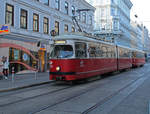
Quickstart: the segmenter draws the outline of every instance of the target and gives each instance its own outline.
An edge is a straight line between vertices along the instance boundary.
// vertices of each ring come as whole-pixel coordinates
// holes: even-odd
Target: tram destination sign
[[[11,33],[10,32],[10,28],[9,25],[0,25],[0,35],[7,34]]]
[[[63,40],[59,40],[54,42],[56,43],[54,44],[65,44],[67,42]]]

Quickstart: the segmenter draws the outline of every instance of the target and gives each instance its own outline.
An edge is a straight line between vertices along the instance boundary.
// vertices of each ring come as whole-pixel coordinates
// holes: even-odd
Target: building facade
[[[142,32],[143,30],[142,34],[143,32],[142,37],[143,47],[143,51],[145,51],[146,57],[147,60],[150,56],[150,38],[148,29],[144,26],[142,24]]]
[[[85,1],[83,0],[1,0],[0,11],[0,16],[1,20],[0,21],[0,25],[8,25],[11,31],[7,34],[0,34],[0,58],[1,60],[2,56],[6,56],[9,60],[10,64],[10,72],[12,67],[15,67],[15,72],[18,72],[24,70],[33,70],[37,69],[40,71],[46,71],[48,68],[48,61],[51,48],[50,47],[49,43],[51,39],[51,31],[54,29],[57,35],[61,34],[65,32],[73,32],[77,31],[78,28],[76,24],[73,24],[72,17],[73,16],[77,16],[79,24],[83,31],[89,32],[93,31],[94,18],[94,14],[95,8]],[[87,11],[78,12],[76,11],[80,9],[90,9],[90,11],[86,12]],[[0,26],[2,30],[2,28],[4,27]]]
[[[96,7],[95,18],[95,33],[98,34],[103,37],[110,39],[110,38],[114,38],[116,43],[122,45],[126,46],[131,47],[130,44],[130,32],[131,28],[130,23],[130,11],[133,4],[132,3],[130,0],[87,0],[90,4],[91,2],[93,6]]]
[[[137,26],[136,22],[132,21],[131,22],[131,32],[130,30],[131,38],[131,48],[133,48],[137,49],[137,33],[138,35],[137,30]]]
[[[139,24],[139,23],[135,21],[136,22],[132,21],[131,22],[131,29],[132,27],[130,34],[131,32],[131,47],[134,48],[145,51],[145,53],[148,53],[146,54],[150,53],[150,43],[149,32],[147,28],[142,24]]]

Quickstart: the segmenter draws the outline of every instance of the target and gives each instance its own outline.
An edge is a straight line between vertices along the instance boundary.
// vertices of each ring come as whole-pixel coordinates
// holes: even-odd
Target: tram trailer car
[[[131,49],[126,47],[120,46],[116,46],[117,48],[117,52],[115,53],[118,53],[116,60],[117,58],[117,69],[118,71],[131,68],[132,66],[132,62]]]
[[[136,67],[143,66],[145,63],[145,53],[143,51],[137,50],[133,49],[135,50],[132,50],[132,67]]]
[[[54,40],[53,50],[51,54],[50,65],[50,80],[56,80],[71,81],[89,78],[90,77],[120,70],[127,69],[132,67],[132,50],[129,48],[121,46],[117,46],[112,43],[105,42],[98,40],[94,38],[91,38],[87,36],[78,34],[66,34],[55,37]]]

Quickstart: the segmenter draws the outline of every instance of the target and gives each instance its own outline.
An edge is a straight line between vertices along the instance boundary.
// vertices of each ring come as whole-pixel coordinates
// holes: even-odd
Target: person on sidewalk
[[[3,70],[4,78],[7,79],[8,79],[8,75],[9,63],[7,57],[4,57],[3,60]]]

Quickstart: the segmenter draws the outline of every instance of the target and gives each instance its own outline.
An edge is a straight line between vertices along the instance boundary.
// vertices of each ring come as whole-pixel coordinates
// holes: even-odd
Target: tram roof
[[[100,37],[94,37],[94,36],[83,33],[78,32],[76,33],[70,33],[62,34],[58,36],[56,36],[52,39],[55,40],[78,40],[82,41],[95,42],[99,42],[107,44],[111,45],[109,44],[114,45],[114,43],[110,42],[103,41]]]
[[[111,42],[108,42],[104,41],[99,37],[95,37],[91,35],[85,34],[87,33],[79,32],[75,32],[69,33],[70,32],[66,33],[56,36],[51,39],[56,40],[76,40],[85,41],[92,42],[96,42],[112,45],[117,45]],[[144,54],[144,51],[133,48],[127,47],[122,45],[118,45],[116,46],[124,48],[134,51],[143,52]]]
[[[143,53],[145,52],[142,50],[137,49],[128,47],[121,45],[116,45],[119,47],[127,49],[134,51],[140,52]]]

